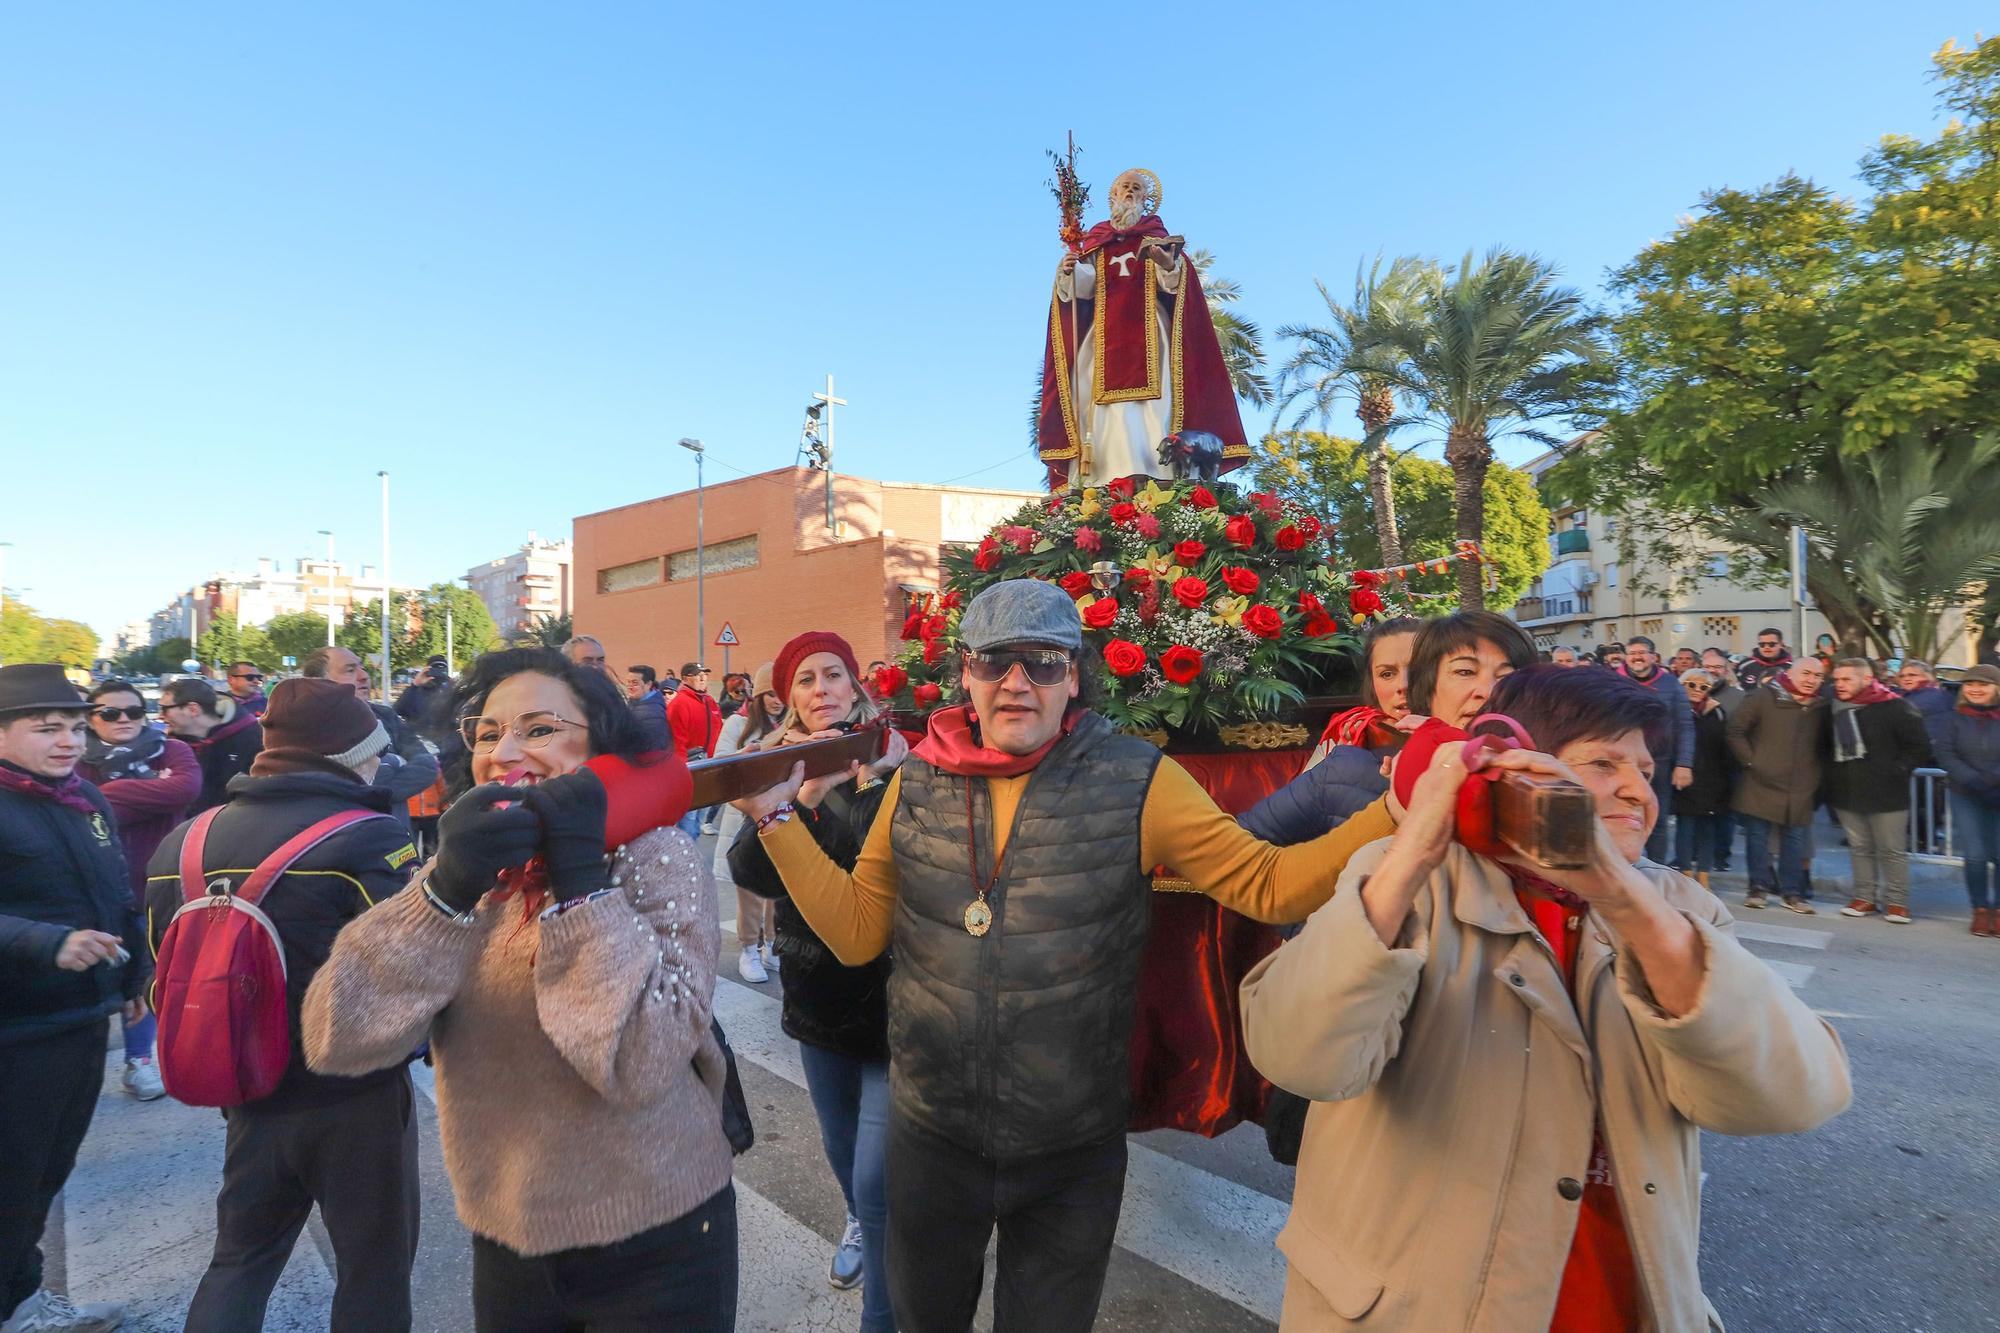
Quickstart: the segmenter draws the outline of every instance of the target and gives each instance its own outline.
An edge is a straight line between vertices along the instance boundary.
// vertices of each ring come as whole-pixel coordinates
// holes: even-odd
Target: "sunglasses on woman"
[[[1689,683],[1684,687],[1691,692],[1706,694],[1710,692],[1712,687],[1710,685],[1698,683]]]
[[[143,704],[123,707],[105,706],[93,709],[93,716],[99,721],[109,724],[123,720],[132,721],[143,720],[147,714],[147,707]]]
[[[1016,664],[1021,665],[1030,683],[1039,686],[1055,686],[1066,679],[1071,663],[1069,654],[1052,648],[993,652],[963,651],[964,671],[974,679],[987,683],[1004,681]]]

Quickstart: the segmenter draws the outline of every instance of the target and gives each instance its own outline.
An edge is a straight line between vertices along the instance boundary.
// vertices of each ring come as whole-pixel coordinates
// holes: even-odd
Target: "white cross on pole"
[[[824,415],[826,459],[826,523],[830,533],[838,533],[834,502],[834,476],[832,463],[834,447],[834,407],[848,405],[847,400],[834,396],[834,377],[829,373],[826,378],[826,391],[812,394],[813,399],[826,405]]]

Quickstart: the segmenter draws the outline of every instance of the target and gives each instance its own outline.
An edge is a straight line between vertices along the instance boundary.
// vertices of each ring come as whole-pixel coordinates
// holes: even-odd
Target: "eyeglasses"
[[[261,682],[266,679],[265,675],[261,673],[235,673],[229,678],[239,680],[244,680],[254,682]]]
[[[1700,683],[1689,683],[1684,687],[1691,692],[1700,693],[1707,693],[1711,692],[1711,685]]]
[[[93,710],[93,715],[97,720],[109,724],[122,720],[135,721],[143,720],[147,715],[147,707],[143,703],[139,705],[123,707],[104,706]]]
[[[504,732],[511,732],[524,750],[538,750],[546,747],[562,728],[584,728],[586,724],[563,718],[551,712],[535,712],[521,715],[509,723],[500,718],[472,716],[460,719],[459,730],[464,743],[473,753],[486,753],[497,747]]]
[[[1041,649],[994,652],[963,651],[964,670],[974,679],[988,683],[1004,681],[1016,664],[1021,665],[1030,683],[1040,686],[1053,686],[1063,682],[1072,663],[1069,654],[1058,650]]]

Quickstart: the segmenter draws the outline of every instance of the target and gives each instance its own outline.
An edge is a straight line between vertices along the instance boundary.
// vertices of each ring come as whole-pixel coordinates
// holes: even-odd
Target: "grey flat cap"
[[[960,636],[964,646],[971,651],[986,651],[1009,644],[1041,644],[1077,652],[1082,649],[1081,620],[1074,600],[1054,584],[1032,579],[1015,579],[999,583],[976,595],[967,607],[960,624]]]

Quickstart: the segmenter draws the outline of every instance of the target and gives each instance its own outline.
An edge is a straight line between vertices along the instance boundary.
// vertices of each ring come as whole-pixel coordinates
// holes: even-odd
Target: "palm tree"
[[[1554,448],[1559,438],[1535,427],[1535,422],[1571,416],[1584,406],[1584,391],[1607,375],[1599,321],[1576,290],[1558,285],[1556,268],[1537,257],[1496,247],[1476,262],[1470,251],[1456,267],[1423,271],[1407,308],[1369,321],[1357,354],[1379,358],[1380,377],[1411,406],[1414,419],[1444,431],[1446,460],[1453,470],[1457,540],[1482,542],[1484,532],[1483,490],[1496,439],[1513,433]],[[1484,609],[1484,575],[1467,560],[1456,565],[1461,608]]]
[[[573,618],[570,614],[558,615],[545,615],[522,626],[516,633],[514,642],[518,647],[541,647],[561,650],[574,633]]]
[[[1396,258],[1384,274],[1379,254],[1371,267],[1357,269],[1354,297],[1346,306],[1332,297],[1323,282],[1315,282],[1330,317],[1326,326],[1290,325],[1279,328],[1279,337],[1296,340],[1298,346],[1280,370],[1278,380],[1278,417],[1296,402],[1302,403],[1290,426],[1296,431],[1315,415],[1323,430],[1328,428],[1334,406],[1343,396],[1353,396],[1363,429],[1362,442],[1377,533],[1385,565],[1402,564],[1403,555],[1390,480],[1392,461],[1387,437],[1408,419],[1397,415],[1394,389],[1387,374],[1396,354],[1387,344],[1372,342],[1369,327],[1407,318],[1424,276],[1436,265],[1411,255]]]

